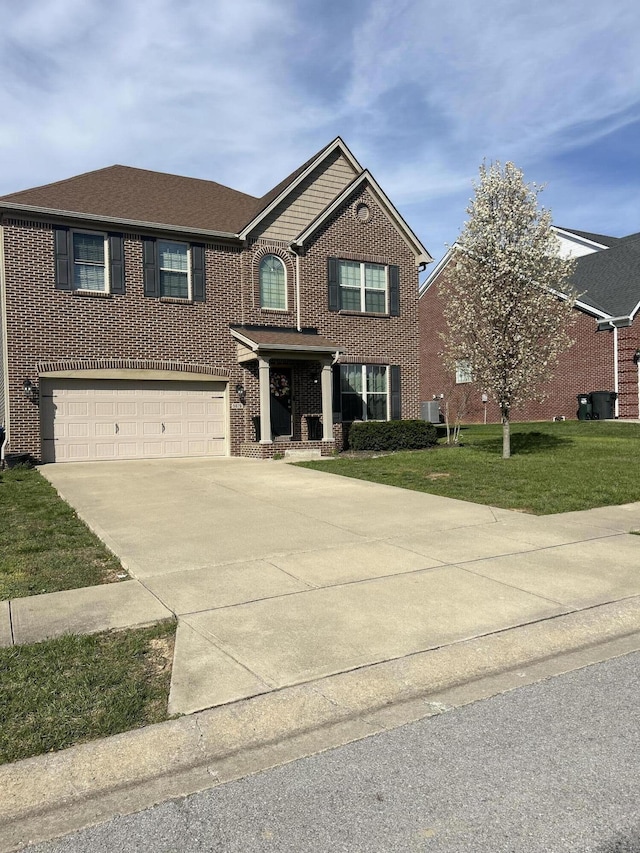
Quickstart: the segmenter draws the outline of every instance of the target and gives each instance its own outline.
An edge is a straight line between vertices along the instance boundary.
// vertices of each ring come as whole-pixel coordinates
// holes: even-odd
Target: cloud
[[[637,163],[622,176],[606,151],[610,138],[632,134],[640,113],[640,40],[636,0],[610,0],[593,11],[577,0],[516,3],[511,0],[349,0],[157,0],[24,0],[19,4],[0,0],[3,24],[0,41],[0,194],[116,163],[212,179],[260,196],[335,136],[342,135],[362,164],[368,166],[419,234],[442,233],[449,242],[456,237],[481,159],[512,160],[525,170],[526,179],[542,182],[553,176],[572,199],[587,183],[588,159],[579,152],[598,149],[603,197],[638,195]],[[628,146],[621,162],[631,164],[638,145]],[[633,219],[633,204],[621,204]]]

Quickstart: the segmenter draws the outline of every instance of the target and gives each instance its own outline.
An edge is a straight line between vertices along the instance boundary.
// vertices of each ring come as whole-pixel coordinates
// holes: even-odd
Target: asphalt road
[[[640,654],[632,654],[461,708],[325,753],[86,830],[58,841],[27,848],[33,853],[97,853],[101,851],[171,853],[306,851],[469,853],[564,851],[583,853],[640,853]]]

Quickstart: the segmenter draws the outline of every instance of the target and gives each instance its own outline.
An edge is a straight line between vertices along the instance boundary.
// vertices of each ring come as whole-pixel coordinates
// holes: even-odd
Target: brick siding
[[[124,233],[125,295],[90,294],[55,290],[53,223],[14,218],[5,220],[5,264],[9,362],[10,452],[40,455],[39,407],[25,398],[21,388],[24,378],[38,379],[38,366],[55,364],[57,369],[72,369],[79,364],[152,363],[174,370],[223,371],[230,379],[230,453],[237,456],[256,440],[252,418],[259,412],[259,388],[256,362],[238,365],[236,343],[229,333],[229,325],[254,324],[295,327],[295,259],[283,244],[259,240],[244,247],[211,243],[205,245],[206,301],[186,303],[143,296],[142,233]],[[419,410],[417,271],[412,253],[366,187],[331,215],[299,261],[302,323],[341,345],[350,359],[401,365],[402,417],[417,417]],[[400,265],[400,317],[348,315],[327,311],[327,259],[331,255]],[[283,312],[260,310],[257,273],[259,259],[266,251],[275,251],[287,265],[288,310]],[[320,383],[312,380],[321,365],[311,360],[278,362],[292,368],[295,440],[302,440],[302,414],[321,411]],[[364,199],[373,213],[367,223],[355,219],[354,206]],[[237,409],[236,383],[244,385],[247,403]]]
[[[552,380],[541,389],[546,397],[541,401],[532,400],[513,409],[511,418],[515,421],[551,420],[555,417],[576,418],[578,405],[577,395],[594,391],[614,391],[614,332],[596,332],[596,319],[576,308],[571,334],[575,342],[560,358]],[[421,381],[420,385],[421,401],[429,401],[443,393],[462,394],[464,386],[455,384],[455,376],[444,367],[440,354],[444,343],[440,335],[446,327],[443,315],[444,301],[446,297],[446,270],[443,270],[419,300]],[[638,417],[638,371],[632,360],[633,353],[638,346],[638,333],[632,329],[619,329],[620,389],[620,417]],[[470,423],[483,422],[484,406],[481,399],[482,389],[473,384],[464,421]],[[487,406],[487,421],[494,423],[501,419],[498,405],[490,400]]]

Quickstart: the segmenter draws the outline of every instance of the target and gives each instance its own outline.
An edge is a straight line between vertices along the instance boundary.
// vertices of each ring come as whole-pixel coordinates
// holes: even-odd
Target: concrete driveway
[[[640,506],[540,518],[280,464],[235,458],[49,465],[41,471],[117,555],[143,589],[179,617],[170,706],[172,713],[185,713],[476,637],[640,593],[640,538],[625,534],[640,523]]]

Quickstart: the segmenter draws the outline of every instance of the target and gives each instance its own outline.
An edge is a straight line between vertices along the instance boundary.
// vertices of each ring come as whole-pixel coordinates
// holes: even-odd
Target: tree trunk
[[[510,412],[508,406],[501,406],[501,410],[503,431],[503,447],[502,458],[505,459],[510,458],[511,454],[510,437]]]

